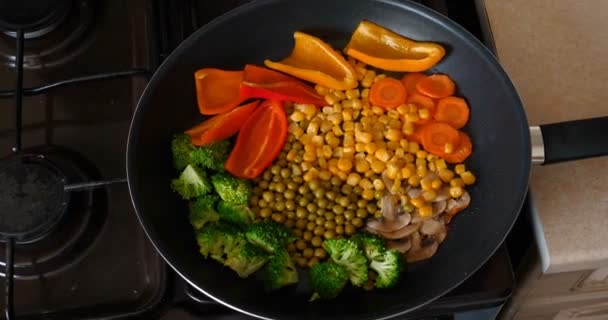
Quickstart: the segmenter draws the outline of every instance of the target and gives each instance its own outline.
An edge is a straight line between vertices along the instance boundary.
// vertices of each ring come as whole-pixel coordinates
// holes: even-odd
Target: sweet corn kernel
[[[439,190],[442,186],[443,184],[440,178],[435,178],[432,182],[432,188],[436,190]]]
[[[425,200],[429,202],[433,201],[437,196],[437,192],[434,190],[426,190],[422,192],[422,196],[424,199]]]
[[[450,186],[455,187],[463,187],[464,185],[464,181],[460,178],[455,178],[451,180],[450,181]]]
[[[415,187],[419,186],[420,181],[420,177],[416,175],[413,175],[408,178],[408,184],[411,186]]]
[[[291,161],[293,161],[295,158],[298,152],[297,150],[293,149],[292,149],[287,153],[286,158],[286,160]]]
[[[396,164],[392,163],[388,163],[386,167],[386,171],[385,172],[386,176],[390,179],[395,179],[398,177],[399,171],[400,171],[398,166]]]
[[[336,113],[328,115],[328,120],[334,124],[332,125],[339,126],[342,121],[342,115],[339,113]]]
[[[392,120],[388,123],[388,127],[391,129],[393,129],[400,130],[402,126],[402,122],[400,120],[396,119],[390,119]]]
[[[373,160],[371,164],[370,165],[371,168],[375,173],[380,174],[384,171],[385,167],[385,164],[379,160]]]
[[[397,143],[392,144],[396,147],[394,151],[395,151],[395,157],[397,157],[399,159],[403,159],[405,155],[405,150],[401,149],[399,144]],[[392,149],[392,146],[391,147]]]
[[[418,106],[416,104],[410,103],[408,104],[409,112],[410,113],[417,113],[418,109]]]
[[[366,200],[370,200],[374,199],[374,191],[370,189],[365,189],[367,190],[363,190],[361,194],[361,197]]]
[[[406,122],[408,122],[412,123],[418,121],[420,119],[417,113],[410,112],[406,114],[405,117]]]
[[[351,170],[353,165],[351,160],[343,158],[342,158],[338,160],[337,166],[340,171],[347,172]]]
[[[369,170],[370,167],[369,166],[368,162],[365,160],[357,160],[355,167],[356,171],[360,173],[363,173]]]
[[[332,114],[333,112],[333,107],[329,106],[326,106],[322,108],[322,113],[326,114],[327,115]]]
[[[435,164],[438,170],[445,169],[447,168],[447,164],[446,164],[445,160],[441,159],[437,159],[436,161],[435,159]]]
[[[358,185],[361,178],[359,174],[355,173],[350,173],[347,178],[346,181],[347,184],[353,186],[353,187]]]
[[[352,102],[352,108],[357,111],[359,111],[363,106],[363,105],[359,99],[353,99]]]
[[[416,142],[411,141],[408,145],[408,152],[414,154],[421,149],[418,143]]]
[[[290,119],[295,122],[299,122],[305,119],[305,115],[300,111],[296,110],[290,115]]]
[[[333,126],[331,122],[327,120],[323,120],[320,125],[319,130],[322,133],[326,133],[331,130]]]
[[[403,116],[409,112],[409,107],[407,105],[403,104],[401,105],[400,105],[395,109],[399,114]]]
[[[428,170],[434,172],[436,171],[436,167],[434,162],[430,161],[429,163],[428,161]]]
[[[304,173],[303,179],[304,181],[309,182],[318,177],[318,170],[313,167],[314,168],[309,169],[305,175]]]
[[[428,154],[426,158],[428,162],[429,161],[435,161],[439,158],[437,156],[432,154]]]
[[[401,138],[401,133],[399,130],[395,129],[390,129],[386,131],[385,138],[390,141],[399,141]]]
[[[303,162],[302,162],[300,166],[301,166],[301,170],[305,172],[306,172],[313,168],[313,164],[311,162],[307,162],[305,161]]]
[[[332,105],[333,109],[333,112],[336,113],[341,113],[343,110],[342,104],[339,102],[337,102]]]
[[[302,128],[298,127],[293,130],[292,135],[297,138],[299,138],[304,134],[304,130]]]
[[[353,112],[350,110],[343,110],[342,113],[342,119],[345,121],[349,121],[353,120]]]
[[[369,179],[365,178],[364,178],[359,181],[359,185],[362,189],[366,190],[367,189],[371,189],[373,188],[373,184],[372,183]]]
[[[332,132],[333,132],[335,136],[339,137],[344,135],[344,133],[340,126],[332,126]]]
[[[418,111],[418,115],[420,119],[425,119],[425,120],[430,118],[430,113],[428,109],[426,108],[420,108]]]
[[[311,141],[314,145],[318,146],[322,146],[324,142],[324,140],[323,136],[318,135],[314,135],[316,136],[313,136]]]
[[[446,154],[450,154],[454,152],[454,148],[453,144],[448,142],[449,143],[445,143],[444,147],[444,151]]]
[[[404,155],[404,161],[405,159],[406,163],[411,163],[412,165],[415,159],[414,156],[411,154],[409,153]],[[415,166],[412,167],[415,169]]]
[[[373,178],[376,174],[376,173],[370,170],[364,173],[364,177],[369,179],[373,179]]]
[[[318,94],[322,95],[326,95],[329,91],[330,90],[326,87],[319,85],[315,85],[315,89]]]
[[[416,174],[421,178],[425,177],[428,173],[428,168],[427,170],[426,166],[417,166],[416,169]]]
[[[431,190],[432,188],[432,179],[429,177],[425,177],[420,180],[420,185],[423,190]]]
[[[371,134],[367,132],[359,132],[358,134],[356,130],[355,132],[355,138],[357,142],[368,143],[370,143],[372,140],[372,134]]]
[[[411,169],[412,168],[407,167],[403,167],[402,169],[401,167],[401,176],[403,179],[407,179],[411,177],[413,173]]]
[[[329,106],[330,105],[331,105],[340,100],[332,93],[331,93],[324,96],[325,100]]]
[[[449,190],[450,196],[453,198],[458,198],[462,196],[464,192],[463,188],[461,187],[451,187]]]
[[[426,166],[426,160],[422,158],[416,158],[415,163],[417,167],[420,166]]]
[[[350,132],[354,131],[354,123],[351,121],[346,121],[342,124],[342,128],[344,132]]]
[[[340,180],[345,181],[347,178],[347,173],[341,171],[336,174],[336,175]]]
[[[355,151],[358,152],[364,152],[366,147],[366,144],[362,143],[356,143],[355,146]]]
[[[405,150],[407,153],[409,143],[407,139],[403,138],[399,141],[399,143],[401,148]]]
[[[318,133],[319,129],[319,123],[317,122],[310,122],[306,131],[307,134],[311,135],[315,135]]]
[[[438,174],[441,179],[445,182],[447,183],[448,182],[454,178],[454,173],[450,170],[446,168],[442,168],[444,169],[439,169]],[[437,166],[437,162],[435,162],[436,164]]]
[[[402,154],[404,154],[404,152],[400,147],[399,143],[396,141],[389,141],[386,143],[386,147],[390,150],[395,152],[400,151],[401,151]]]
[[[302,157],[303,160],[306,161],[312,161],[316,160],[316,153],[314,152],[305,152]]]
[[[461,178],[466,185],[471,185],[475,183],[476,179],[476,178],[473,173],[469,171],[466,171],[461,174],[460,175]]]
[[[394,194],[398,194],[403,193],[403,188],[401,184],[401,179],[397,178],[395,180],[394,178],[393,184],[391,187],[390,192]]]
[[[360,93],[358,89],[351,89],[346,91],[346,98],[350,100],[354,99],[359,97]]]
[[[420,150],[416,152],[416,157],[421,159],[425,159],[426,158],[428,154],[427,152],[423,150]]]
[[[334,95],[340,100],[342,100],[346,98],[345,92],[340,90],[336,90],[335,92],[334,90]]]
[[[373,106],[372,108],[372,112],[377,115],[382,115],[384,113],[384,109],[378,106]]]
[[[371,91],[367,88],[366,88],[361,91],[361,98],[367,99],[369,95],[369,91]]]
[[[464,164],[458,164],[454,167],[454,171],[459,175],[460,175],[466,171],[466,168]]]
[[[405,122],[403,125],[402,130],[405,135],[410,135],[414,133],[414,127],[413,123],[409,122]]]
[[[330,180],[332,176],[331,172],[330,172],[327,170],[321,170],[318,175],[319,178],[326,181]]]
[[[433,211],[432,206],[430,205],[425,205],[419,208],[419,212],[420,216],[424,218],[428,218],[432,217]]]
[[[386,162],[390,159],[390,155],[386,149],[384,148],[380,148],[376,150],[374,154],[377,159],[381,161]]]
[[[412,198],[411,200],[410,198],[410,203],[416,207],[419,208],[420,208],[427,204],[426,203],[423,198]]]
[[[385,189],[385,185],[384,182],[380,179],[374,179],[373,184],[375,190],[380,191],[384,190]]]
[[[365,151],[369,154],[374,154],[376,152],[377,148],[376,144],[372,142],[371,142],[365,145]]]

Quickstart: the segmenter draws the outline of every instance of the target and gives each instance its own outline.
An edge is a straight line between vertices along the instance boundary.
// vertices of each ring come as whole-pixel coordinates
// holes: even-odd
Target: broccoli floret
[[[365,232],[361,232],[351,236],[350,240],[356,243],[364,252],[368,260],[374,260],[382,257],[386,250],[386,248],[384,240],[378,236],[370,233]]]
[[[252,243],[262,248],[268,252],[271,253],[279,251],[286,247],[286,245],[295,240],[293,233],[286,227],[275,222],[269,221],[255,223],[249,226],[245,233],[246,238]]]
[[[387,251],[378,259],[371,261],[370,268],[374,270],[377,274],[375,285],[378,288],[389,288],[397,284],[401,273],[404,270],[405,266],[403,259],[399,251],[392,249]]]
[[[269,259],[269,255],[262,249],[248,242],[244,242],[244,243],[235,248],[232,252],[228,254],[228,257],[225,262],[225,265],[229,267],[237,273],[240,277],[245,278],[252,274],[264,265]]]
[[[249,207],[245,204],[236,204],[229,202],[224,201],[220,201],[217,208],[217,211],[219,214],[220,219],[237,224],[243,226],[252,223],[255,216]]]
[[[215,260],[224,263],[230,254],[235,251],[236,248],[247,243],[247,242],[244,236],[237,228],[230,224],[219,221],[218,222],[205,224],[202,228],[197,231],[197,241],[200,249],[200,253],[206,258],[210,256]]]
[[[208,194],[200,197],[196,199],[192,202],[189,205],[190,212],[189,217],[190,222],[195,229],[197,230],[204,226],[206,223],[218,221],[220,217],[214,208],[216,203],[219,199],[218,195],[212,194]]]
[[[298,282],[298,274],[295,266],[287,251],[285,250],[279,250],[274,253],[264,268],[264,284],[267,290],[275,290],[288,285]]]
[[[191,163],[190,155],[196,148],[191,142],[190,136],[186,134],[178,134],[174,135],[171,143],[171,147],[173,159],[174,167],[178,170],[183,170],[187,165]]]
[[[328,299],[335,298],[343,289],[349,279],[347,270],[341,265],[330,262],[321,262],[314,265],[310,270],[310,276],[311,286],[314,293],[311,298],[311,301],[318,299],[316,298]]]
[[[225,170],[224,166],[230,152],[230,142],[226,140],[221,140],[223,141],[214,142],[210,144],[200,147],[194,149],[189,155],[189,160],[193,163],[212,170],[219,171],[223,171]]]
[[[324,241],[323,246],[331,258],[334,262],[345,267],[348,272],[351,283],[356,286],[362,286],[368,280],[368,262],[363,251],[359,248],[355,242],[345,239],[331,239]]]
[[[188,164],[186,167],[177,179],[172,179],[171,186],[174,191],[180,194],[183,199],[187,200],[201,196],[208,193],[212,190],[212,186],[207,177],[206,173],[202,169]]]
[[[251,187],[248,181],[234,177],[227,173],[218,173],[212,176],[212,183],[216,191],[223,200],[235,204],[245,204],[248,202],[251,192]]]

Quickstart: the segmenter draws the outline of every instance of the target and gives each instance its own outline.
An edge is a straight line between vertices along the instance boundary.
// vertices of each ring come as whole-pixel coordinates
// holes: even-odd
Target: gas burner
[[[0,1],[0,30],[4,30],[0,35],[0,64],[15,67],[15,43],[16,31],[20,25],[30,27],[24,29],[25,46],[24,55],[24,69],[35,69],[52,67],[64,64],[88,48],[94,39],[86,36],[91,28],[94,18],[93,2],[89,0],[31,0],[25,1]],[[17,18],[11,19],[13,12],[21,12]],[[33,6],[37,9],[29,11],[29,6]]]
[[[24,30],[26,38],[34,38],[45,34],[56,28],[68,14],[71,4],[70,0],[22,0],[18,1],[4,1],[0,2],[0,29],[6,32],[10,32],[14,35],[16,30]]]
[[[27,225],[27,230],[36,229],[31,226],[44,221],[44,233],[40,231],[23,240],[16,238],[14,271],[16,278],[29,278],[56,272],[72,264],[85,254],[97,238],[105,223],[107,215],[107,193],[105,189],[101,189],[73,192],[64,192],[64,185],[77,183],[99,179],[99,174],[93,165],[79,154],[67,149],[56,147],[42,147],[22,151],[27,156],[20,156],[1,166],[11,168],[8,173],[0,172],[0,227],[7,227],[14,234],[24,229],[21,225]],[[20,204],[6,202],[16,198],[21,201],[29,199],[34,202],[26,208],[21,209]],[[26,218],[21,218],[18,225],[12,226],[16,215],[11,209],[21,210],[19,214],[27,213]],[[18,190],[6,192],[5,188],[13,188],[18,183]],[[5,247],[0,249],[0,257],[5,255]],[[3,237],[11,235],[2,230]],[[5,183],[6,178],[12,182]],[[26,178],[22,173],[28,173]],[[33,210],[37,214],[30,214]]]

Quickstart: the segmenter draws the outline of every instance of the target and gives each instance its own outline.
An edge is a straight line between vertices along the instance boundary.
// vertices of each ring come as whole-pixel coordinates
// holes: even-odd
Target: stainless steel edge
[[[531,146],[532,150],[531,151],[531,158],[532,164],[543,164],[545,161],[545,155],[544,144],[541,130],[539,126],[532,126],[528,129],[530,130]]]

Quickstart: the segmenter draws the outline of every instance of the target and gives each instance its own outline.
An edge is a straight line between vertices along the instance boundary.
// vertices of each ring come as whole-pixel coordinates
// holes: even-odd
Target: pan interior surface
[[[240,311],[262,318],[351,319],[372,319],[385,318],[410,311],[432,301],[456,286],[477,270],[497,249],[515,221],[526,193],[530,162],[530,143],[527,123],[519,97],[507,76],[488,50],[465,30],[443,17],[419,5],[407,2],[363,0],[271,0],[254,2],[230,12],[200,29],[177,48],[156,73],[143,94],[132,122],[128,143],[127,166],[130,193],[139,218],[148,235],[159,251],[172,267],[193,285],[213,298]],[[193,76],[195,70],[204,67],[240,69],[247,63],[262,65],[264,59],[278,60],[289,54],[293,45],[293,32],[298,30],[310,33],[329,42],[337,49],[343,48],[358,23],[364,19],[368,19],[413,39],[438,42],[446,48],[447,56],[431,71],[449,74],[457,84],[457,94],[466,97],[471,108],[471,118],[465,130],[472,138],[474,150],[466,164],[478,177],[477,183],[469,189],[472,199],[471,205],[450,224],[447,239],[432,259],[409,266],[399,285],[393,289],[368,291],[350,287],[335,300],[308,302],[310,294],[304,272],[299,285],[266,293],[257,279],[241,279],[229,269],[200,256],[192,228],[188,223],[186,203],[170,190],[170,180],[176,175],[171,162],[170,141],[173,134],[182,132],[205,118],[198,113]]]

